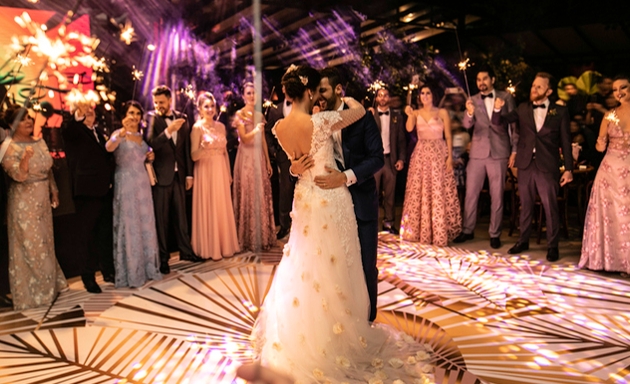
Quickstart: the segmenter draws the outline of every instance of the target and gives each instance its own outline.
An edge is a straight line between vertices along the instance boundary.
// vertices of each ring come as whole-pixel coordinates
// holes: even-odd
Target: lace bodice
[[[443,139],[444,124],[443,120],[438,117],[431,117],[427,122],[418,112],[416,122],[416,128],[418,139],[433,140]]]
[[[116,165],[119,169],[130,170],[139,170],[144,172],[144,161],[149,147],[146,142],[142,141],[139,144],[129,140],[122,140],[118,147],[114,152],[114,154]]]
[[[616,114],[615,109],[606,116],[606,118],[608,121],[608,125],[607,130],[609,143],[608,146],[609,150],[618,150],[626,152],[630,151],[630,133],[624,132],[619,124],[619,120]]]

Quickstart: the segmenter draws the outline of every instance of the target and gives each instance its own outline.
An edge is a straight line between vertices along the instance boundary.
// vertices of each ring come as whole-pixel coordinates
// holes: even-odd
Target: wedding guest
[[[11,307],[14,305],[8,295],[10,291],[8,269],[8,239],[6,221],[6,203],[8,182],[6,173],[0,171],[0,307]],[[6,123],[4,119],[0,119],[0,158],[2,151],[2,144],[6,138],[10,136],[10,123]]]
[[[389,90],[383,87],[377,91],[376,98],[376,109],[374,115],[375,120],[380,131],[383,144],[383,150],[385,165],[374,176],[376,180],[377,190],[378,195],[383,194],[383,207],[384,211],[383,230],[396,235],[400,232],[395,224],[395,197],[396,177],[399,171],[403,169],[407,154],[406,151],[405,123],[401,111],[390,108],[390,97]]]
[[[242,250],[249,250],[253,251],[266,250],[276,244],[276,238],[271,187],[269,179],[272,173],[266,142],[264,136],[264,116],[260,113],[255,111],[256,96],[254,84],[248,81],[243,88],[245,107],[237,111],[234,118],[234,124],[237,128],[240,142],[234,169],[233,200],[238,239]]]
[[[83,101],[76,104],[74,115],[69,117],[61,127],[71,178],[73,197],[77,219],[76,252],[81,263],[81,277],[87,291],[91,293],[101,293],[101,289],[95,281],[95,272],[100,268],[106,282],[114,282],[113,246],[112,203],[112,189],[114,165],[112,156],[105,148],[106,139],[96,124],[96,114],[93,106],[87,102]]]
[[[267,137],[270,155],[274,153],[275,163],[278,173],[278,195],[277,199],[278,211],[278,220],[280,225],[280,229],[276,235],[277,239],[282,239],[288,235],[291,224],[291,220],[290,213],[292,209],[295,180],[290,176],[289,169],[291,165],[291,161],[281,147],[272,131],[277,121],[284,118],[291,110],[292,103],[286,99],[282,103],[269,109],[267,121],[265,125],[265,132],[268,132]],[[313,114],[320,110],[318,109],[316,112],[314,107]]]
[[[143,138],[140,125],[145,111],[137,101],[129,101],[123,105],[121,112],[124,117],[122,121],[123,127],[114,132],[106,145],[106,149],[114,154],[116,164],[113,207],[115,287],[141,287],[149,280],[160,280],[158,246],[150,182],[145,165],[145,161],[153,161],[154,155]]]
[[[613,95],[619,101],[620,106],[608,113],[602,121],[596,147],[598,151],[603,152],[607,150],[594,181],[586,215],[579,267],[612,272],[622,272],[626,277],[630,272],[630,241],[628,241],[628,231],[630,227],[630,181],[627,177],[630,169],[630,133],[628,129],[630,125],[630,77],[626,75],[619,75],[614,80],[612,87]]]
[[[6,121],[18,121],[11,140],[2,159],[2,166],[11,179],[7,202],[7,218],[9,250],[9,279],[14,309],[18,311],[51,304],[56,298],[59,292],[67,288],[66,280],[55,256],[52,214],[52,208],[56,208],[59,203],[58,192],[52,172],[53,159],[44,140],[33,138],[34,121],[26,109],[16,106],[5,111]]]
[[[419,94],[420,110],[413,110],[410,105],[404,109],[408,117],[406,128],[408,132],[417,131],[418,141],[411,157],[401,223],[401,239],[439,246],[445,246],[461,232],[461,213],[453,171],[452,140],[449,113],[444,109],[434,107],[434,92],[429,85],[421,85]]]
[[[560,187],[572,181],[573,160],[571,155],[564,156],[565,169],[561,177],[558,165],[560,161],[559,149],[566,154],[572,153],[568,111],[566,107],[552,103],[549,98],[553,92],[554,80],[549,73],[539,72],[533,81],[530,92],[530,101],[521,103],[515,110],[509,112],[504,108],[505,100],[496,97],[492,120],[492,124],[502,124],[506,122],[518,122],[519,129],[513,135],[517,151],[514,165],[518,168],[520,205],[520,237],[516,244],[508,250],[508,254],[518,254],[529,249],[529,240],[535,200],[539,197],[545,212],[547,229],[547,261],[555,261],[559,259],[558,243],[560,216],[557,198]]]
[[[506,112],[514,110],[514,101],[511,95],[507,92],[494,89],[495,75],[491,68],[481,68],[477,75],[476,81],[479,92],[466,101],[466,112],[462,125],[467,129],[472,130],[472,139],[469,162],[466,169],[466,188],[464,222],[462,233],[454,240],[455,244],[474,239],[474,230],[476,225],[479,197],[484,185],[484,180],[488,178],[491,207],[490,225],[488,230],[490,237],[490,246],[495,249],[500,248],[501,244],[500,238],[503,215],[504,190],[507,168],[513,166],[516,153],[516,147],[510,140],[509,131],[510,127],[507,123],[495,124],[491,122],[495,98],[501,98],[506,100]]]
[[[191,158],[195,162],[194,171],[195,186],[193,194],[192,236],[191,241],[194,252],[203,259],[219,260],[223,257],[229,257],[240,251],[236,229],[230,187],[232,180],[228,155],[226,147],[227,143],[225,126],[214,119],[216,112],[216,101],[212,93],[204,92],[197,98],[197,105],[200,119],[194,124],[191,135]]]
[[[190,241],[185,199],[185,190],[190,190],[193,186],[193,166],[190,149],[190,131],[186,115],[172,109],[172,94],[170,88],[163,86],[158,86],[152,91],[154,111],[148,113],[149,118],[147,135],[147,142],[155,154],[153,165],[157,179],[157,183],[153,188],[153,199],[158,241],[160,264],[160,273],[165,274],[170,274],[170,267],[168,263],[170,256],[168,245],[168,232],[171,216],[174,216],[173,227],[181,260],[196,262],[204,260],[194,254]]]

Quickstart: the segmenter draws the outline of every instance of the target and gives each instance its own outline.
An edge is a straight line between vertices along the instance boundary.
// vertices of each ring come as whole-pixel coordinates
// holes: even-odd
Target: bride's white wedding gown
[[[284,256],[278,268],[252,333],[252,342],[263,363],[290,375],[299,383],[432,383],[431,375],[432,367],[428,364],[430,357],[425,348],[406,335],[383,326],[371,326],[368,321],[369,301],[361,260],[356,220],[350,193],[346,187],[327,190],[317,187],[313,180],[316,175],[325,174],[325,166],[336,168],[333,153],[332,125],[341,120],[339,112],[320,112],[312,116],[313,134],[310,153],[315,165],[302,175],[295,188],[290,237],[284,249]]]

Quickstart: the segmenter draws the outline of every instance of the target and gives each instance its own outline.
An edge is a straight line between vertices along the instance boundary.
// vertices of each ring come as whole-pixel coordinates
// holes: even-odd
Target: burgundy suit
[[[508,114],[502,114],[495,111],[492,118],[493,123],[503,121],[518,122],[516,133],[512,139],[516,141],[517,151],[515,165],[518,169],[519,190],[521,206],[519,242],[528,243],[531,232],[531,224],[536,194],[540,197],[541,202],[545,211],[547,223],[547,239],[549,248],[557,248],[560,222],[557,198],[559,191],[560,169],[560,148],[564,154],[564,164],[565,170],[573,171],[572,150],[568,111],[566,107],[550,103],[548,107],[542,127],[538,130],[535,123],[533,103],[529,102],[519,104],[517,109]]]

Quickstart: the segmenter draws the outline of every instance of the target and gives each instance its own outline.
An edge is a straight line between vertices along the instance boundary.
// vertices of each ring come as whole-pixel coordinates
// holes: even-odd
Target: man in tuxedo
[[[384,165],[374,176],[376,181],[377,193],[379,197],[383,194],[383,207],[384,211],[383,230],[398,235],[398,230],[395,225],[395,190],[397,173],[403,169],[406,156],[406,139],[405,124],[401,111],[390,108],[390,95],[388,89],[382,88],[377,91],[376,98],[376,110],[374,116],[381,135],[383,145]]]
[[[279,186],[278,199],[278,217],[280,226],[280,230],[277,234],[277,239],[282,239],[288,235],[291,225],[290,213],[292,208],[295,179],[290,176],[289,170],[291,162],[287,155],[280,146],[275,136],[271,131],[275,125],[277,121],[287,116],[291,109],[291,104],[287,99],[278,106],[270,108],[267,118],[267,122],[265,126],[265,132],[268,133],[267,140],[270,153],[270,158],[274,158],[278,173],[278,182]]]
[[[357,221],[363,268],[370,300],[370,309],[369,320],[373,321],[376,317],[377,312],[378,278],[378,270],[376,266],[377,257],[379,204],[374,174],[384,166],[383,147],[380,133],[373,115],[368,113],[357,122],[340,131],[336,131],[333,135],[335,142],[335,159],[341,172],[333,169],[328,168],[329,174],[316,176],[314,180],[319,187],[325,189],[331,189],[347,185],[352,196]],[[321,73],[320,91],[322,108],[326,110],[340,110],[348,108],[341,98],[343,94],[340,74],[336,68],[325,68]],[[293,162],[291,169],[292,175],[300,174],[312,165],[312,160],[307,168],[302,167],[304,163],[310,163],[307,155]]]
[[[504,187],[507,167],[513,167],[516,154],[516,146],[511,144],[509,132],[510,126],[505,122],[496,125],[491,122],[495,98],[500,98],[505,101],[505,112],[510,113],[515,107],[514,99],[508,92],[494,90],[495,75],[491,68],[482,68],[478,73],[476,78],[477,86],[480,92],[466,101],[466,112],[461,125],[466,129],[473,129],[469,160],[466,170],[466,190],[463,227],[462,232],[454,239],[454,243],[460,243],[474,238],[474,231],[476,223],[479,196],[484,184],[486,176],[488,177],[491,202],[491,211],[489,231],[491,248],[497,249],[501,247],[500,237],[503,214]]]
[[[104,280],[114,283],[113,247],[113,236],[112,221],[113,217],[112,200],[112,189],[114,165],[113,157],[105,148],[106,139],[95,123],[97,118],[93,106],[83,102],[78,104],[74,116],[67,116],[62,128],[62,135],[71,178],[73,199],[78,224],[76,240],[76,253],[83,264],[81,268],[81,277],[87,292],[100,294],[101,290],[95,280],[95,273],[100,267]]]
[[[530,102],[521,103],[515,111],[507,112],[504,99],[496,98],[492,121],[493,125],[506,122],[518,122],[518,129],[514,137],[517,148],[515,164],[518,170],[518,181],[521,206],[520,221],[520,239],[507,253],[518,254],[529,249],[529,239],[531,232],[531,222],[537,193],[546,215],[548,251],[546,256],[548,261],[555,261],[559,259],[558,243],[560,219],[557,198],[560,187],[572,181],[573,161],[571,154],[572,150],[568,111],[566,107],[551,103],[549,97],[553,92],[555,82],[549,73],[539,72],[534,79],[530,92]],[[560,176],[559,164],[560,160],[559,149],[564,153],[564,173]]]
[[[156,155],[153,164],[157,178],[157,183],[153,188],[153,197],[160,258],[160,273],[165,274],[170,274],[168,242],[169,220],[171,213],[174,217],[174,229],[181,260],[197,262],[204,260],[195,255],[191,246],[186,213],[185,190],[190,190],[193,185],[193,163],[191,158],[190,139],[190,130],[186,115],[171,109],[172,97],[171,90],[165,86],[158,86],[152,92],[155,111],[149,112],[148,131],[146,135],[147,141]]]

